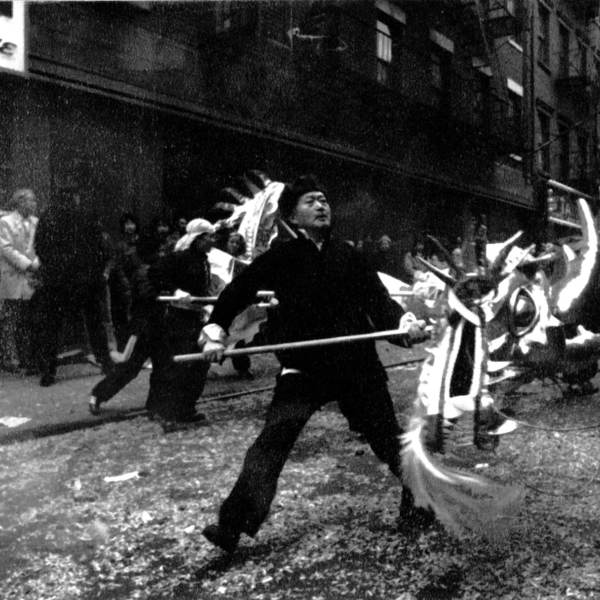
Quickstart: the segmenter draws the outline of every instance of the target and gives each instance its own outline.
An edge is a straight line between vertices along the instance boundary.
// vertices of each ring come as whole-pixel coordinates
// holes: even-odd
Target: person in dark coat
[[[189,296],[207,296],[210,280],[210,269],[206,254],[212,245],[214,226],[204,219],[195,219],[188,224],[188,233],[179,240],[174,251],[158,259],[151,265],[140,263],[132,279],[133,299],[132,334],[113,371],[93,388],[89,404],[90,411],[95,415],[99,414],[101,404],[109,400],[138,375],[149,357],[152,361],[149,391],[146,406],[151,418],[160,422],[166,432],[174,430],[181,424],[205,421],[205,415],[196,412],[195,405],[203,390],[209,367],[209,363],[175,363],[172,359],[173,355],[195,351],[197,337],[206,320],[203,305],[190,302]],[[157,301],[159,294],[179,296],[177,300],[168,305]],[[149,247],[149,258],[142,253],[142,259],[155,260]]]
[[[178,236],[172,236],[171,227],[166,218],[158,216],[152,219],[147,231],[140,241],[140,246],[143,246],[143,251],[149,262],[154,263],[159,259],[167,255],[174,249]]]
[[[377,244],[372,259],[375,270],[391,275],[395,277],[398,275],[397,271],[398,271],[395,251],[392,240],[388,235],[383,235],[377,240]]]
[[[35,239],[35,249],[40,261],[39,277],[40,286],[32,298],[38,334],[38,361],[41,374],[40,385],[47,386],[55,382],[60,334],[66,319],[77,311],[82,311],[90,344],[96,360],[101,366],[104,372],[108,372],[112,366],[103,314],[103,305],[106,295],[105,269],[110,256],[97,218],[81,206],[81,195],[77,188],[67,188],[62,191],[40,218]]]
[[[227,330],[235,316],[250,303],[259,289],[274,290],[278,301],[277,334],[273,341],[287,342],[356,334],[399,328],[403,311],[390,297],[374,271],[354,248],[330,237],[331,211],[323,187],[311,176],[303,176],[285,188],[279,202],[280,215],[297,230],[297,238],[281,244],[260,256],[224,289],[215,305],[210,321],[204,329],[200,341],[208,358],[217,361],[223,358]],[[263,429],[248,451],[238,480],[220,509],[218,523],[206,526],[203,533],[210,542],[231,553],[236,547],[243,532],[253,537],[268,514],[280,473],[297,438],[312,414],[327,402],[337,400],[343,414],[361,430],[377,457],[388,465],[392,473],[400,478],[401,472],[399,436],[401,432],[387,387],[387,377],[372,341],[278,353],[281,368]],[[424,511],[415,508],[409,489],[404,487],[401,514],[412,518]],[[409,333],[400,342],[409,344]]]
[[[118,350],[123,350],[129,336],[129,324],[131,316],[132,290],[132,279],[139,262],[137,255],[139,240],[139,227],[137,219],[132,213],[123,213],[119,220],[119,238],[114,244],[114,254],[108,280],[110,295],[110,304],[111,316]]]

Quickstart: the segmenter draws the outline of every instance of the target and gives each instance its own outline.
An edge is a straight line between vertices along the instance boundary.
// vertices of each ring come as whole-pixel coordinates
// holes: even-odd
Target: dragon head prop
[[[516,244],[521,236],[521,231],[502,244],[484,244],[479,256],[463,268],[456,265],[447,251],[440,246],[450,267],[450,272],[442,271],[424,261],[426,267],[445,282],[447,289],[446,317],[440,324],[436,342],[422,368],[415,403],[403,441],[403,481],[411,488],[417,505],[432,508],[440,521],[457,534],[467,530],[490,531],[490,525],[513,511],[521,494],[516,488],[503,487],[481,478],[447,468],[431,452],[443,452],[445,429],[465,413],[474,415],[474,443],[479,447],[496,446],[498,435],[515,429],[517,424],[504,416],[494,407],[494,394],[507,386],[517,387],[526,381],[559,373],[568,376],[596,365],[600,352],[600,336],[577,325],[584,316],[598,268],[598,242],[591,212],[586,202],[580,199],[578,205],[583,237],[576,249],[565,246],[534,256],[534,246],[519,248]]]

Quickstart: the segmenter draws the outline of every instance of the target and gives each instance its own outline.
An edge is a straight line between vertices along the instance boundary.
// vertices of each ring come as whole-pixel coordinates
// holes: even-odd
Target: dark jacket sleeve
[[[278,271],[277,266],[279,262],[279,253],[273,248],[257,258],[229,284],[222,291],[214,307],[209,323],[215,323],[227,331],[234,318],[255,300],[257,291],[264,289],[274,290],[276,276]]]

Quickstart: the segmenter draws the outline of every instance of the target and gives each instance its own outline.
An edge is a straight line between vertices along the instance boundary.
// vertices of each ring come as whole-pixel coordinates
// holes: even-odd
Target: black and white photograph
[[[600,600],[600,1],[590,0],[0,0],[0,599],[12,600]]]

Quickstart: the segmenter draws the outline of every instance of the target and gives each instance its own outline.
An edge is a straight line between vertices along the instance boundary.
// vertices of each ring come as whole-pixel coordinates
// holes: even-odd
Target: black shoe
[[[401,528],[411,528],[419,530],[423,530],[427,529],[433,525],[435,521],[435,513],[429,508],[416,507],[414,503],[414,498],[412,493],[407,486],[403,486],[402,493],[402,499],[399,514],[398,523]]]
[[[204,423],[208,421],[204,413],[196,413],[176,420],[179,422],[186,423]]]
[[[436,520],[434,512],[432,510],[419,507],[411,507],[413,508],[405,512],[401,510],[398,523],[402,528],[409,527],[413,529],[421,531],[429,529],[434,524]]]
[[[229,553],[234,552],[239,542],[240,535],[231,532],[227,532],[217,525],[211,524],[204,528],[202,533],[206,539],[214,545]]]
[[[55,383],[56,379],[55,375],[54,375],[50,373],[45,373],[41,376],[40,380],[39,385],[43,387],[47,387],[52,385]]]
[[[93,396],[91,396],[89,400],[88,405],[89,410],[92,415],[97,416],[100,414],[100,406],[101,402],[100,401],[97,397]]]

